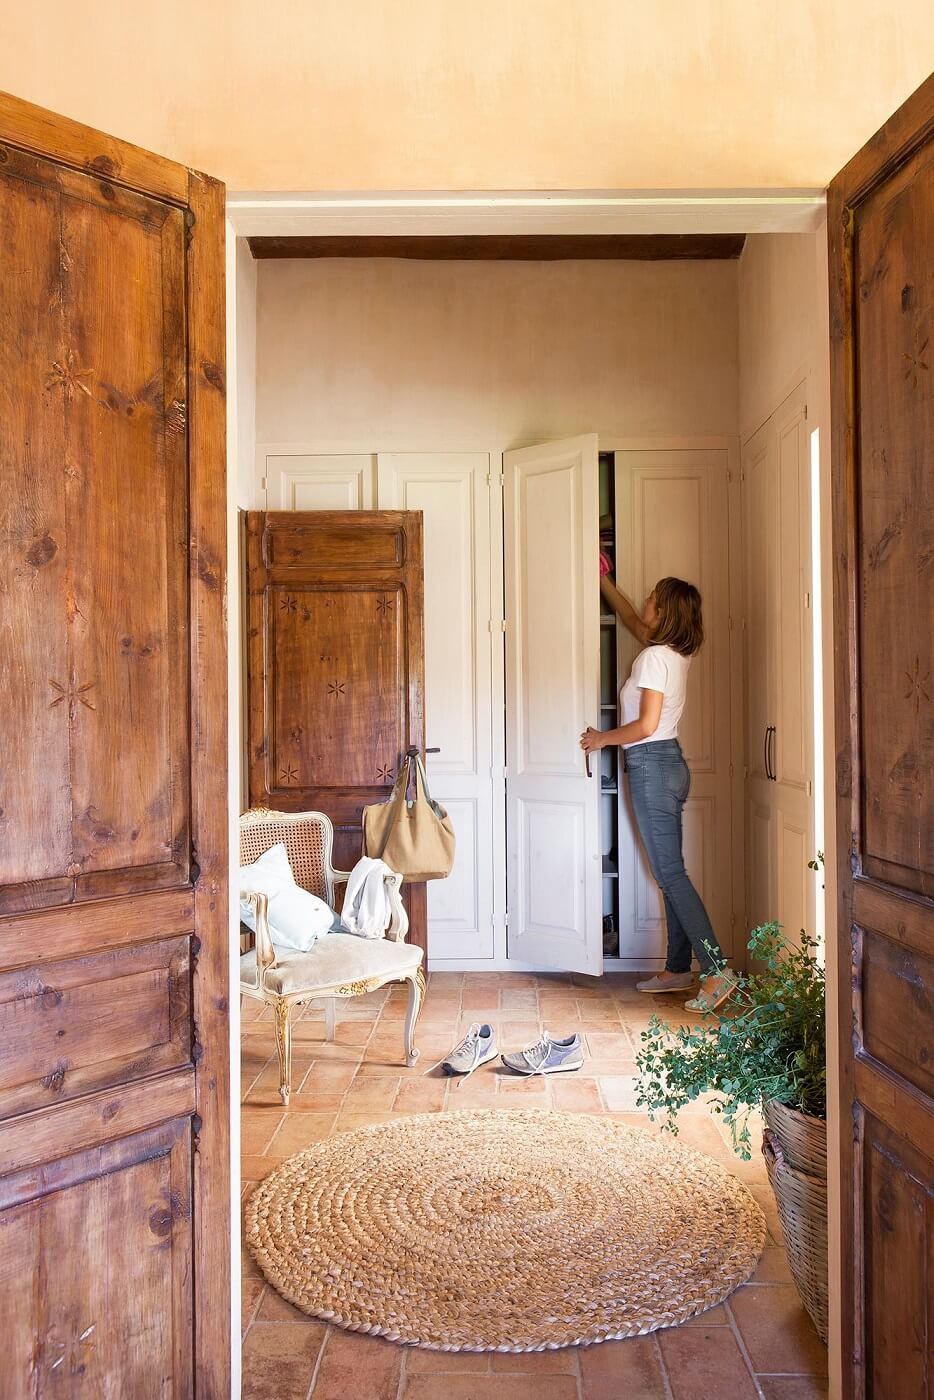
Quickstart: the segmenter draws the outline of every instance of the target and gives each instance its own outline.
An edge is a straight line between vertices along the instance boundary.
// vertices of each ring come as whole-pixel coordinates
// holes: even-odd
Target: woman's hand
[[[581,736],[580,741],[580,745],[585,753],[591,753],[599,751],[605,746],[606,740],[606,735],[602,732],[597,730],[592,727],[588,727]]]

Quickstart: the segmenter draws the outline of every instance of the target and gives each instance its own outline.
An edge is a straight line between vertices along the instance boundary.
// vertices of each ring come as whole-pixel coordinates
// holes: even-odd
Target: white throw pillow
[[[253,864],[240,868],[240,915],[243,922],[255,932],[255,913],[251,904],[242,900],[246,893],[264,893],[268,899],[268,923],[273,944],[285,948],[305,952],[310,950],[317,938],[329,932],[334,924],[335,915],[326,903],[295,883],[284,843],[278,843],[265,852]]]

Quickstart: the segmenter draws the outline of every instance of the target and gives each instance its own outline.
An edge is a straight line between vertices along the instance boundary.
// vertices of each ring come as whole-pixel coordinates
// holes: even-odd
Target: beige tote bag
[[[367,856],[382,859],[394,871],[404,876],[406,881],[415,883],[448,877],[453,866],[455,851],[455,835],[448,813],[432,799],[428,790],[426,773],[420,756],[415,755],[415,797],[413,801],[406,800],[413,758],[407,757],[388,801],[365,807],[363,815],[364,851]]]

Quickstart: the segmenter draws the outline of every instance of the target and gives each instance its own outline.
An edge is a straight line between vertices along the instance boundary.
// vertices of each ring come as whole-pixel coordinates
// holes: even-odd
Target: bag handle
[[[393,817],[387,824],[383,841],[379,852],[375,855],[375,859],[382,859],[387,845],[405,807],[408,787],[410,779],[410,755],[406,754],[387,803],[394,808]]]

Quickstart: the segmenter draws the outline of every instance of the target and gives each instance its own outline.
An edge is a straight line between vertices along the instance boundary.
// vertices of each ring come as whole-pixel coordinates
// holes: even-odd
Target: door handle
[[[590,757],[589,752],[585,751],[585,765],[586,775],[588,778],[592,778],[592,774],[590,766]]]
[[[778,781],[774,767],[774,741],[777,730],[775,725],[768,725],[765,732],[764,743],[764,767],[767,780]]]

